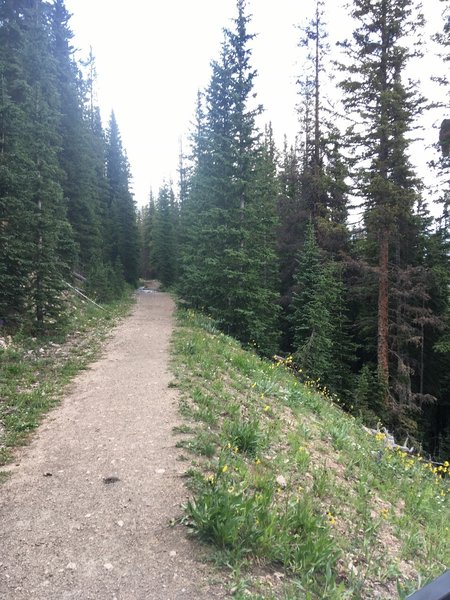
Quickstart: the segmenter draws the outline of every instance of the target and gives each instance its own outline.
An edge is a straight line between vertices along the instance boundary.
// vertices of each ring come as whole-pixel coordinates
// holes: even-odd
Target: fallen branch
[[[414,447],[407,447],[408,439],[407,437],[403,445],[401,445],[396,443],[393,435],[384,427],[380,430],[381,429],[373,429],[363,426],[364,430],[372,435],[378,435],[382,434],[386,446],[390,449],[397,449],[411,455],[416,454]],[[430,459],[426,459],[425,463],[426,462],[432,465],[437,466],[446,466],[446,463],[434,461]]]
[[[384,427],[380,430],[381,429],[373,429],[363,426],[364,430],[372,435],[378,435],[382,434],[385,443],[388,448],[393,449],[398,449],[409,454],[413,454],[415,449],[407,446],[408,439],[407,437],[403,445],[398,444],[396,443],[393,435]]]
[[[67,286],[78,294],[85,299],[94,305],[98,308],[102,310],[106,310],[106,309],[98,304],[83,293],[77,288],[73,286],[67,282],[64,282]]]

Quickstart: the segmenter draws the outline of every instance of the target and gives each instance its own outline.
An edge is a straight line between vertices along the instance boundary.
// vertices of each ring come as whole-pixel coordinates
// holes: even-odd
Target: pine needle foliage
[[[225,29],[220,59],[212,63],[212,77],[205,95],[205,103],[199,103],[193,151],[194,166],[187,199],[182,205],[183,243],[179,289],[184,298],[193,305],[209,312],[227,332],[233,334],[245,343],[254,342],[262,352],[271,352],[276,348],[277,322],[274,227],[277,190],[275,166],[269,143],[265,143],[256,127],[255,120],[263,108],[254,102],[254,80],[257,72],[250,66],[251,52],[248,45],[254,36],[248,32],[249,17],[245,13],[246,5],[244,0],[238,0],[234,29]]]

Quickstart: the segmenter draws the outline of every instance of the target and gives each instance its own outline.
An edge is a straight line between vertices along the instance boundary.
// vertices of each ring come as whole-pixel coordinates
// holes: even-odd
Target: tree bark
[[[388,271],[389,241],[389,234],[386,228],[382,228],[380,232],[379,245],[379,284],[378,307],[378,350],[377,354],[378,364],[378,371],[380,383],[384,384],[387,387],[389,379],[389,297]]]

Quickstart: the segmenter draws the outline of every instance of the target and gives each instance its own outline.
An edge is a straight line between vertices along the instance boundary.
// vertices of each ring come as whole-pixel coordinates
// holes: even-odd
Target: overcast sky
[[[131,166],[135,199],[140,207],[147,202],[151,187],[156,192],[164,179],[176,178],[180,137],[188,134],[194,113],[197,93],[208,85],[211,72],[210,63],[219,56],[223,27],[229,26],[236,13],[235,0],[101,0],[66,0],[67,8],[73,15],[70,25],[75,35],[74,45],[81,50],[79,57],[86,56],[91,45],[95,54],[98,77],[98,99],[105,125],[110,111],[114,109]],[[302,54],[298,47],[299,32],[296,26],[303,23],[312,13],[314,2],[310,0],[249,0],[249,11],[253,16],[250,32],[259,34],[253,43],[253,64],[259,74],[256,84],[259,101],[264,105],[266,121],[271,120],[278,140],[286,133],[293,140],[298,129],[295,108],[297,101],[295,80],[301,70]],[[341,2],[333,0],[327,10],[328,30],[341,38],[351,34],[351,25]],[[439,19],[441,5],[438,0],[426,0],[426,15],[432,30],[441,25]]]

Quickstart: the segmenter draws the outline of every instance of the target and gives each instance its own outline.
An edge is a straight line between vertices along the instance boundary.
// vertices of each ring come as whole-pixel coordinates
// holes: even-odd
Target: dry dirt
[[[30,445],[20,455],[10,477],[0,488],[0,598],[8,600],[161,600],[226,598],[227,594],[214,573],[200,559],[201,549],[187,538],[183,526],[169,526],[170,521],[181,514],[180,505],[188,496],[181,476],[187,464],[179,461],[172,430],[180,421],[177,411],[177,392],[169,387],[168,348],[172,327],[173,303],[169,296],[155,291],[147,294],[141,292],[132,314],[114,332],[106,347],[102,358],[75,379],[61,406],[49,415]]]

